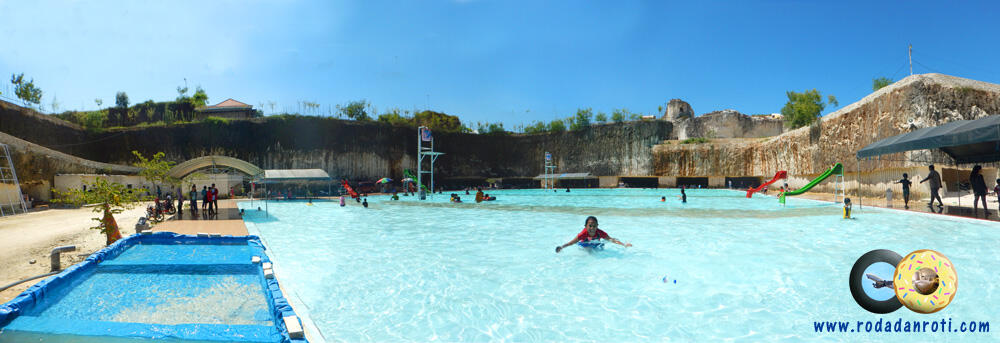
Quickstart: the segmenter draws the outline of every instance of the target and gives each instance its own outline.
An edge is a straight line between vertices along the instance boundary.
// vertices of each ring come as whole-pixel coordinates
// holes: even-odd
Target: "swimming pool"
[[[268,202],[268,215],[254,210],[260,203],[241,203],[251,233],[259,233],[282,268],[282,280],[310,308],[311,318],[327,339],[341,341],[708,341],[730,339],[756,341],[880,341],[910,337],[902,334],[823,334],[814,332],[814,321],[922,320],[989,321],[999,314],[992,306],[1000,297],[993,274],[1000,254],[993,246],[1000,238],[999,223],[874,208],[855,209],[855,220],[843,220],[839,204],[791,198],[784,207],[773,197],[759,195],[747,200],[744,192],[723,190],[688,190],[688,204],[679,202],[677,189],[574,190],[570,193],[535,190],[495,191],[498,201],[475,204],[472,195],[461,194],[466,203],[449,204],[447,193],[422,202],[410,197],[390,202],[387,196],[369,197],[370,209],[353,204],[342,209],[336,202]],[[904,255],[917,249],[935,249],[954,261],[962,281],[956,298],[946,310],[926,316],[902,309],[884,317],[867,312],[855,303],[848,288],[849,273],[858,257],[873,249],[889,249]],[[572,239],[582,228],[587,215],[598,216],[602,230],[635,246],[626,249],[611,244],[599,253],[572,246],[557,255],[553,248]],[[957,335],[937,334],[934,339],[996,341],[994,333]]]
[[[158,233],[131,236],[91,256],[84,262],[38,284],[4,306],[0,310],[14,315],[0,315],[0,342],[127,342],[154,339],[184,342],[232,341],[255,342],[287,342],[291,340],[284,328],[282,317],[294,315],[283,298],[274,280],[265,278],[261,264],[251,261],[255,255],[263,262],[269,261],[260,242],[255,237],[199,237]]]

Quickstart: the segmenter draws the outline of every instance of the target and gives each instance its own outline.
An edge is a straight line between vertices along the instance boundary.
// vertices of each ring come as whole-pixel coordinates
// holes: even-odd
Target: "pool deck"
[[[182,212],[172,216],[163,222],[152,227],[152,232],[170,232],[193,235],[200,233],[219,234],[223,235],[244,236],[249,234],[236,205],[237,202],[242,200],[219,200],[219,209],[216,214],[209,215],[206,211],[200,210],[196,213],[190,211],[188,207]]]
[[[908,210],[901,199],[895,197],[890,204],[885,198],[864,197],[858,200],[857,196],[848,195],[852,200],[854,208],[874,207],[935,214],[991,221],[1000,221],[999,205],[994,196],[987,196],[988,211],[977,210],[972,207],[972,196],[968,195],[961,197],[941,195],[945,206],[939,207],[936,202],[933,208],[928,206],[927,199],[910,200]],[[795,197],[824,201],[833,201],[834,197],[833,193],[822,193],[810,192]]]

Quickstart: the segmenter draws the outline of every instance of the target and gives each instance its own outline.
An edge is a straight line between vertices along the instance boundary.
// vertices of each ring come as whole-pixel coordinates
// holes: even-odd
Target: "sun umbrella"
[[[379,180],[375,183],[388,183],[392,181],[390,178],[383,178]]]

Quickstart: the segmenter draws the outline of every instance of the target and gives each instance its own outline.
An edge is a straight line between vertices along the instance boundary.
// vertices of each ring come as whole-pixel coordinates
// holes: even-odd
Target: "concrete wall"
[[[125,185],[137,190],[145,189],[144,194],[156,196],[156,186],[137,175],[78,174],[60,174],[54,176],[54,184],[53,188],[61,192],[65,192],[72,189],[78,189],[82,190],[85,184],[94,182],[98,179],[103,179]],[[230,187],[241,187],[243,180],[241,176],[225,174],[205,174],[199,177],[184,181],[180,186],[186,198],[192,185],[196,186],[199,196],[203,186],[208,186],[215,184],[219,191],[220,198],[228,198]],[[164,196],[168,193],[176,195],[177,190],[168,186],[161,185],[160,191]]]

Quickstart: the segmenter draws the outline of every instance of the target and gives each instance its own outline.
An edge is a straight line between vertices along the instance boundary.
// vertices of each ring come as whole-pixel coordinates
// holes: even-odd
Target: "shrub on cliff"
[[[885,77],[879,77],[873,79],[873,91],[876,91],[893,83],[895,82],[890,79]]]
[[[43,93],[41,89],[35,86],[32,79],[29,81],[25,82],[23,73],[19,74],[12,74],[11,82],[15,87],[15,95],[25,103],[26,107],[29,103],[40,104],[41,98]]]
[[[414,113],[413,121],[416,126],[426,126],[434,131],[455,133],[463,131],[463,126],[457,116],[447,115],[448,114],[427,110]]]
[[[696,144],[707,143],[711,140],[710,139],[703,137],[696,137],[692,138],[688,138],[680,142],[680,144]]]
[[[593,117],[593,113],[591,108],[581,109],[583,108],[577,110],[576,114],[572,117],[567,120],[570,122],[570,130],[575,131],[579,131],[587,129],[591,126],[591,118]]]
[[[839,104],[833,95],[828,96],[828,103],[822,102],[822,95],[817,89],[812,89],[801,93],[790,91],[786,92],[789,101],[784,105],[781,111],[787,124],[793,128],[797,128],[808,125],[817,119],[823,110],[828,104],[836,106]]]
[[[549,123],[548,130],[550,132],[556,133],[563,132],[567,129],[566,128],[565,123],[562,121],[564,120],[556,119]]]
[[[540,121],[536,121],[529,125],[524,128],[524,134],[537,134],[546,133],[548,130],[548,126],[544,123]]]
[[[344,105],[337,105],[338,115],[349,119],[361,121],[366,121],[371,120],[371,116],[369,114],[369,110],[372,110],[372,105],[365,100],[359,100],[357,101],[352,101]]]

